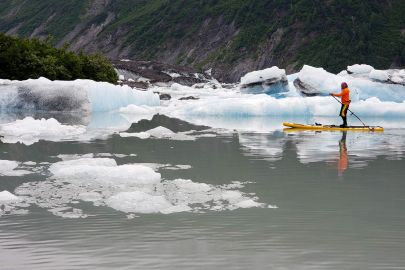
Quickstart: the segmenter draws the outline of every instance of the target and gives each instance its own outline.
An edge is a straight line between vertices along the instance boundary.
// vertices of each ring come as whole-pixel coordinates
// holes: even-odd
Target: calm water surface
[[[29,146],[18,144],[1,144],[0,159],[9,160],[43,162],[56,163],[58,154],[74,154],[101,153],[122,154],[115,157],[118,164],[136,163],[185,164],[192,168],[177,170],[158,169],[164,179],[170,180],[180,178],[215,185],[224,185],[235,181],[250,182],[241,190],[246,193],[254,193],[259,202],[277,206],[278,208],[252,208],[221,211],[206,211],[198,213],[138,214],[134,217],[105,206],[98,206],[80,201],[76,205],[89,215],[85,218],[63,218],[55,215],[40,205],[31,205],[25,214],[8,214],[0,217],[0,269],[258,269],[405,269],[405,130],[391,129],[381,133],[301,132],[292,134],[281,131],[262,133],[231,132],[212,137],[203,137],[190,141],[126,138],[114,135],[107,139],[88,142],[39,142]],[[46,181],[49,175],[44,164],[36,173],[22,176],[0,176],[0,190],[13,191],[24,183]]]

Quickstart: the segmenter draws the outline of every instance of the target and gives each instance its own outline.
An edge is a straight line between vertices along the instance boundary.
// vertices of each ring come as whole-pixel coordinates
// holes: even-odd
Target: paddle
[[[349,109],[348,110],[350,113],[351,111],[351,114],[355,116],[363,125],[365,127],[367,127],[363,121],[353,112]],[[333,98],[341,104],[343,105],[341,101],[338,100],[335,96],[331,95]]]

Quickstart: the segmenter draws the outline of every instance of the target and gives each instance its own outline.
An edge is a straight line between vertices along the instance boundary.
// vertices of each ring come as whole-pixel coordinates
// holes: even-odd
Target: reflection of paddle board
[[[285,122],[282,124],[287,127],[289,127],[289,129],[284,129],[287,130],[311,130],[340,131],[372,131],[379,132],[384,131],[384,128],[379,126],[352,126],[342,127],[334,125],[309,125],[293,123]]]

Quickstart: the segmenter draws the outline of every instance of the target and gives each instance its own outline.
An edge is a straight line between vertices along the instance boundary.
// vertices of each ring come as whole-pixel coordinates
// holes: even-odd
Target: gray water
[[[7,160],[28,161],[53,163],[60,160],[55,156],[62,154],[110,153],[123,155],[115,158],[118,164],[136,163],[187,164],[192,168],[180,170],[157,169],[164,179],[185,179],[215,185],[229,184],[233,181],[248,182],[241,190],[247,194],[254,193],[259,202],[279,207],[277,208],[253,208],[219,211],[185,212],[169,214],[138,214],[133,218],[128,218],[127,214],[105,206],[96,206],[87,202],[79,202],[77,206],[89,215],[84,218],[63,218],[38,205],[31,205],[26,213],[11,212],[0,217],[0,269],[244,269],[405,269],[405,161],[405,130],[391,129],[381,133],[308,132],[288,133],[281,130],[265,133],[226,132],[213,137],[202,137],[192,141],[179,141],[159,139],[122,138],[115,134],[106,139],[87,142],[57,142],[41,141],[29,146],[21,144],[1,144],[0,159]],[[22,176],[0,176],[0,189],[12,192],[25,183],[46,181],[49,175],[44,164],[36,173]],[[344,161],[346,148],[347,168]]]

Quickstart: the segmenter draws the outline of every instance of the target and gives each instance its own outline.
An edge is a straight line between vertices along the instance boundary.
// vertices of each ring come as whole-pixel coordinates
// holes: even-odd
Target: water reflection
[[[339,142],[339,153],[340,153],[338,165],[338,175],[341,176],[342,176],[345,171],[347,170],[348,166],[348,156],[347,151],[346,140],[347,132],[345,131],[343,132],[342,133],[342,137],[340,141]]]
[[[348,168],[361,168],[367,166],[369,162],[381,156],[391,160],[402,160],[405,154],[405,130],[398,129],[394,130],[389,130],[383,133],[345,132],[327,132],[311,131],[281,132],[277,131],[269,133],[238,133],[239,141],[246,156],[273,161],[282,160],[288,145],[293,145],[296,156],[300,163],[307,164],[318,162],[323,162],[331,164],[336,164],[339,176],[344,174]]]

